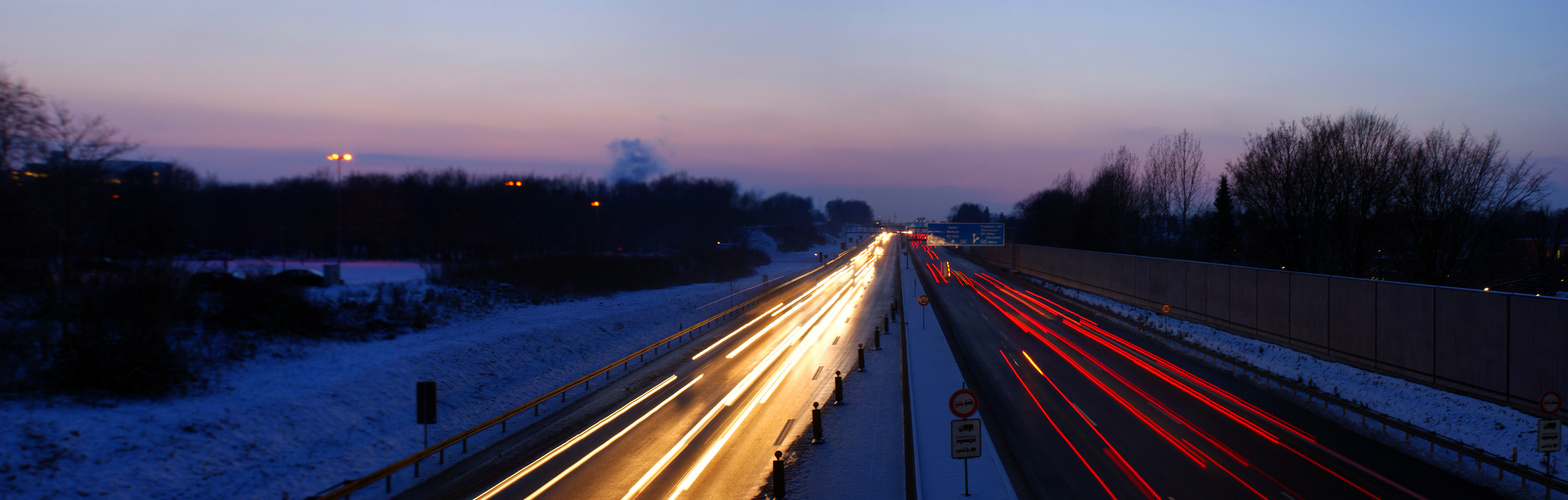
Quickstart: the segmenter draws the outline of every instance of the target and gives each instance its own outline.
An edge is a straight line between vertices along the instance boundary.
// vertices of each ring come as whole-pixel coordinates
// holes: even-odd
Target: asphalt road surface
[[[501,451],[479,456],[420,485],[401,497],[507,499],[752,498],[764,489],[771,471],[773,454],[810,429],[811,404],[830,402],[836,371],[852,377],[860,344],[865,344],[868,358],[895,367],[897,351],[872,352],[874,326],[879,328],[894,296],[892,244],[884,237],[851,253],[841,264],[821,270],[721,328],[707,332],[688,349],[664,355],[668,369],[644,380],[608,386],[594,395],[602,404],[564,410],[547,425],[537,425],[517,436],[524,444],[502,443]]]
[[[983,408],[1021,497],[1087,499],[1105,498],[1167,500],[1230,498],[1298,499],[1417,498],[1493,498],[1497,494],[1346,429],[1277,396],[1172,351],[1145,337],[1093,322],[1077,306],[1042,289],[1002,278],[945,251],[917,244],[912,250],[926,289]]]

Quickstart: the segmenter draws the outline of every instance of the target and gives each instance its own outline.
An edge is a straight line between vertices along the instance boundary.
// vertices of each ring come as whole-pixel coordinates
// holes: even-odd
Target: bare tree
[[[40,134],[45,122],[45,103],[42,97],[19,80],[13,80],[0,66],[0,176],[19,169],[34,158],[36,151],[32,144]]]
[[[1371,275],[1379,246],[1387,236],[1389,215],[1400,174],[1411,159],[1408,135],[1396,120],[1359,110],[1334,118],[1322,116],[1284,123],[1261,136],[1248,137],[1246,152],[1226,169],[1235,180],[1235,196],[1246,211],[1244,219],[1260,239],[1269,265],[1279,265],[1303,271],[1365,277]]]
[[[1415,149],[1414,160],[1403,170],[1397,200],[1399,206],[1401,242],[1409,246],[1399,255],[1400,269],[1407,279],[1435,285],[1481,285],[1477,282],[1490,260],[1498,259],[1507,242],[1506,227],[1540,203],[1544,195],[1545,172],[1539,171],[1528,157],[1516,163],[1510,162],[1496,133],[1482,138],[1474,137],[1467,128],[1457,137],[1441,127],[1429,131]]]
[[[1135,246],[1141,208],[1137,171],[1139,159],[1124,146],[1114,152],[1103,155],[1094,177],[1085,190],[1078,220],[1079,241],[1086,249],[1104,251],[1125,251]]]
[[[1203,180],[1203,160],[1200,141],[1184,129],[1179,135],[1162,137],[1150,146],[1141,184],[1141,190],[1151,234],[1157,241],[1174,242],[1190,229],[1190,220],[1195,214],[1196,209],[1194,205]]]
[[[63,102],[56,101],[50,104],[45,111],[37,138],[32,144],[38,155],[46,158],[52,167],[83,166],[101,167],[102,162],[116,158],[135,150],[140,146],[123,138],[117,129],[110,125],[101,115],[89,116],[80,116],[70,111]]]

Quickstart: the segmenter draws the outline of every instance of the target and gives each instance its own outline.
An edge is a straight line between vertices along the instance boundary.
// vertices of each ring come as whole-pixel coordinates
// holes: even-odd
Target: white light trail
[[[628,433],[634,428],[677,397],[693,385],[702,379],[704,375],[699,375],[660,403],[590,452],[530,495],[524,500],[534,500],[544,493],[544,491],[554,485],[594,456],[609,446],[618,439]]]
[[[536,469],[543,464],[598,430],[611,421],[617,418],[662,388],[676,380],[677,376],[672,376],[611,414],[557,447],[477,497],[476,500],[484,500],[489,499]]]

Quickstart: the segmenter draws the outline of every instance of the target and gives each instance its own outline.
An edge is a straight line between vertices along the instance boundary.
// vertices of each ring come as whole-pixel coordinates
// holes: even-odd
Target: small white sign
[[[956,419],[951,421],[952,453],[951,458],[958,459],[977,458],[981,456],[981,419]]]
[[[1561,446],[1561,422],[1556,420],[1542,419],[1538,421],[1537,452],[1555,452],[1560,450]]]

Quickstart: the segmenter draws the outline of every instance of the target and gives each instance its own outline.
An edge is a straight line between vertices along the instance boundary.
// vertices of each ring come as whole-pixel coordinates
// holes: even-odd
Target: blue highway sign
[[[927,244],[937,246],[1003,246],[1004,224],[998,223],[938,223],[934,222],[929,224],[928,231]]]

